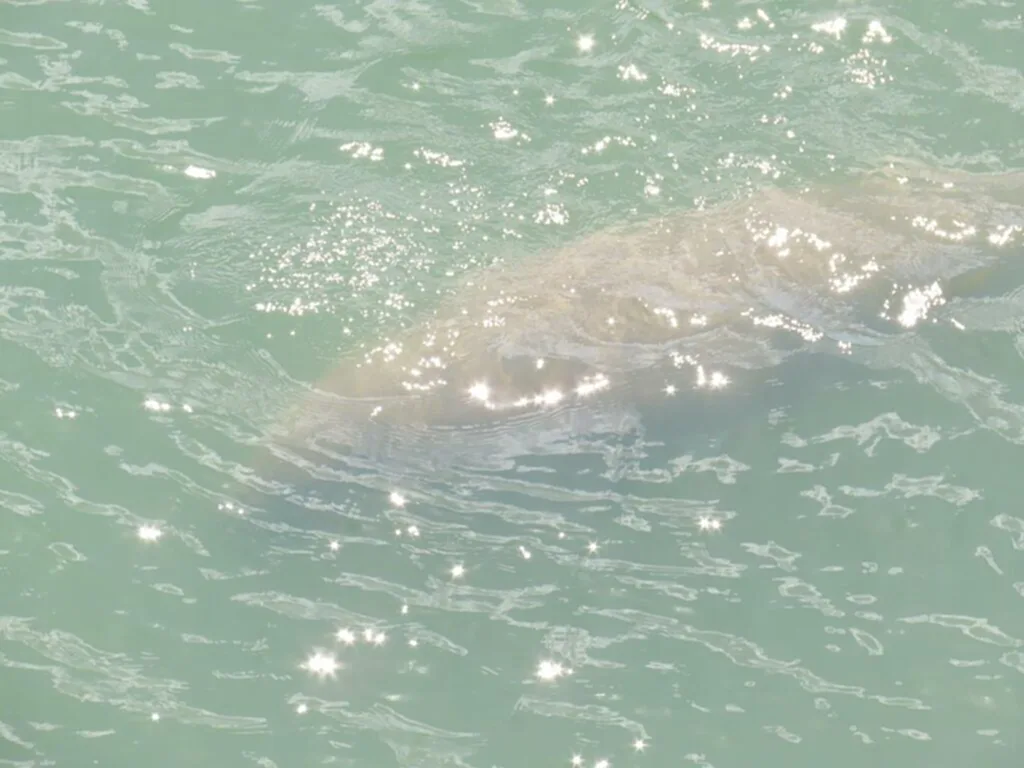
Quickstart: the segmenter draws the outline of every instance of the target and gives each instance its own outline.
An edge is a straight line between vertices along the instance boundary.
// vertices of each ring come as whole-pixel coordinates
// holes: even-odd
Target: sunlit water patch
[[[456,766],[1009,765],[1020,751],[1024,523],[1015,469],[1024,431],[1020,172],[1020,114],[1019,7],[991,4],[797,8],[719,3],[577,5],[525,2],[488,3],[7,4],[0,25],[4,134],[0,147],[0,569],[0,760],[15,765],[307,765]]]

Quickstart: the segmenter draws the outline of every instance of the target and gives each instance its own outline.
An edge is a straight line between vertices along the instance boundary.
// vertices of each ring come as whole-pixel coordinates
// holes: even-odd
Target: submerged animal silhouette
[[[446,303],[414,329],[376,345],[367,355],[340,363],[286,416],[285,432],[291,442],[332,433],[332,441],[360,441],[378,424],[439,428],[511,420],[526,412],[553,411],[609,396],[640,402],[663,394],[666,386],[715,386],[718,369],[755,369],[775,365],[794,351],[821,344],[844,351],[881,343],[951,291],[950,285],[993,262],[1001,244],[1015,241],[1024,225],[1024,174],[971,174],[893,164],[840,185],[792,191],[765,188],[746,199],[711,209],[688,211],[598,233],[554,251],[506,262],[469,276]],[[917,294],[897,292],[907,286],[922,288]],[[879,325],[878,315],[887,312],[890,320]],[[577,428],[562,421],[556,429]]]

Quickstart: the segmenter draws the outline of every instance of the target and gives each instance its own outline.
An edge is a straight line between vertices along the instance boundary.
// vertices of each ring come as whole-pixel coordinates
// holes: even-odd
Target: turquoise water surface
[[[1012,2],[614,2],[467,0],[353,2],[6,0],[0,17],[0,766],[231,766],[702,767],[1020,766],[1024,760],[1024,512],[1024,14]],[[429,393],[402,394],[434,377],[449,382]]]

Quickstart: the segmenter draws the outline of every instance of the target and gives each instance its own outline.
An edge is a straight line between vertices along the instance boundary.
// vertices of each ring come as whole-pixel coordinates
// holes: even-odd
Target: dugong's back
[[[716,367],[752,369],[776,364],[793,351],[822,343],[848,351],[855,342],[880,343],[900,325],[872,323],[897,284],[948,281],[992,262],[1002,247],[1019,243],[1024,220],[1024,175],[971,174],[891,167],[842,186],[791,192],[770,189],[719,208],[691,211],[596,234],[552,252],[523,257],[474,274],[429,319],[395,339],[383,339],[365,356],[340,363],[290,416],[287,430],[294,441],[333,431],[337,442],[364,443],[373,433],[442,442],[441,426],[494,429],[533,412],[548,412],[548,433],[578,430],[581,417],[557,419],[552,414],[588,403],[594,424],[596,401],[608,401],[602,424],[634,425],[630,405],[660,395],[685,368],[687,385],[709,382]]]

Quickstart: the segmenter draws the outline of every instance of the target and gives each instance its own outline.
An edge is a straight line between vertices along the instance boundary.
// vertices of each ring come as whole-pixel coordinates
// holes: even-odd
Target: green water
[[[0,766],[588,766],[1020,766],[1024,752],[1024,514],[1020,508],[1024,408],[1022,218],[1010,222],[997,258],[913,328],[880,318],[885,291],[840,300],[875,321],[876,343],[838,355],[827,340],[773,366],[730,366],[728,387],[701,390],[680,373],[678,397],[594,415],[585,428],[515,419],[474,432],[404,432],[367,455],[329,447],[281,448],[278,426],[319,378],[424,317],[476,270],[568,246],[605,227],[723,203],[762,187],[836,186],[895,157],[922,166],[988,173],[1024,169],[1024,19],[1016,2],[579,3],[500,0],[429,2],[58,2],[7,0],[0,16]],[[945,254],[970,259],[973,244]]]

